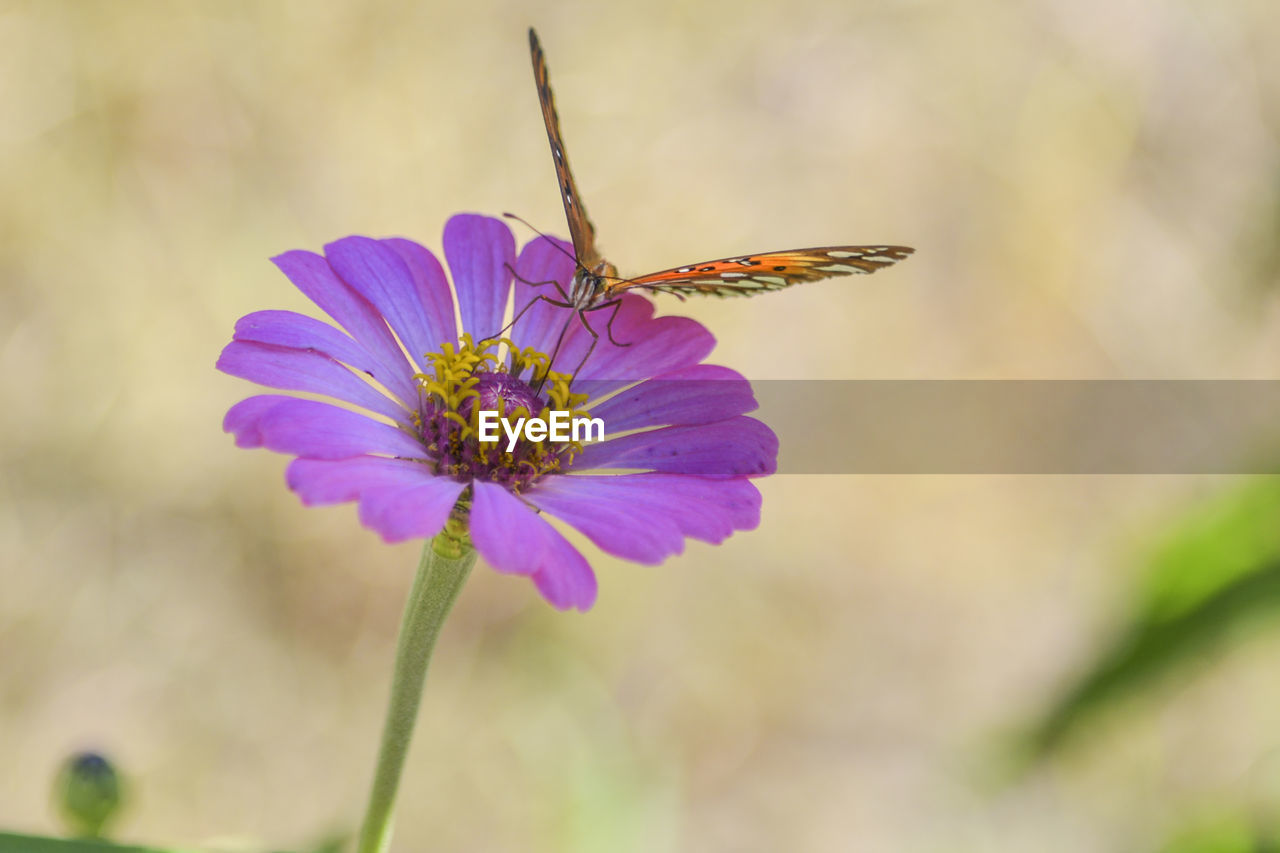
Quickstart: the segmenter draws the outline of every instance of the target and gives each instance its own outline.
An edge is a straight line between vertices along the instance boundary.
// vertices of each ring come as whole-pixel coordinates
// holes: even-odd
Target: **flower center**
[[[415,377],[424,394],[415,422],[437,472],[465,482],[474,479],[491,481],[519,492],[546,474],[564,467],[583,446],[577,441],[532,441],[521,430],[513,446],[505,427],[498,425],[497,440],[482,441],[479,421],[482,412],[494,412],[513,428],[520,418],[543,422],[549,427],[541,433],[549,436],[551,412],[567,412],[570,417],[580,416],[588,395],[570,391],[571,376],[548,370],[550,359],[544,354],[528,348],[519,350],[509,339],[485,340],[476,345],[468,334],[463,334],[458,347],[446,342],[439,353],[428,354],[429,370]],[[510,364],[502,362],[495,351],[503,343],[511,353]]]

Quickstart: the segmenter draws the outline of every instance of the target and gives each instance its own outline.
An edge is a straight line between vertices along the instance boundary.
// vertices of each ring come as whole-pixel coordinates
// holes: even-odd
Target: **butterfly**
[[[575,310],[585,329],[598,339],[585,317],[590,312],[613,308],[609,321],[609,338],[615,345],[626,346],[613,340],[611,326],[623,293],[633,290],[672,294],[682,300],[689,295],[746,296],[782,289],[804,282],[858,273],[867,274],[900,261],[915,251],[910,247],[888,245],[832,246],[744,255],[686,265],[631,278],[620,277],[617,268],[602,256],[595,242],[595,228],[588,218],[567,160],[544,53],[534,30],[529,28],[529,41],[534,77],[570,233],[576,268],[567,294],[555,281],[562,300],[538,297],[554,305]]]

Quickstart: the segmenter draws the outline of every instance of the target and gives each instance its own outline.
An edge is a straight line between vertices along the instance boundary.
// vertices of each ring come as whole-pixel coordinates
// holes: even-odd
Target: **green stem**
[[[370,797],[361,832],[358,853],[384,853],[389,849],[397,791],[417,716],[427,668],[440,629],[477,557],[464,535],[448,529],[426,544],[406,607],[400,631],[389,703]]]

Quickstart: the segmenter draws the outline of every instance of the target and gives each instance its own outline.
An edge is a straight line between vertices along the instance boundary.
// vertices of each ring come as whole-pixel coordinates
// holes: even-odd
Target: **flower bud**
[[[58,808],[73,834],[83,837],[102,837],[104,827],[116,813],[122,801],[121,781],[114,767],[101,755],[90,751],[72,755],[62,766],[55,783],[54,797]]]

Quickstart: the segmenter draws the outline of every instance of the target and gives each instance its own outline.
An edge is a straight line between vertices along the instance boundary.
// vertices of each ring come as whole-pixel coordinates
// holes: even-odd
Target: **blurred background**
[[[0,746],[0,828],[58,834],[48,790],[60,762],[76,749],[103,749],[129,778],[130,804],[114,831],[124,841],[234,849],[307,849],[358,826],[373,765],[397,629],[419,546],[386,546],[345,507],[304,510],[283,485],[284,457],[235,449],[220,418],[253,387],[212,370],[238,316],[263,308],[311,309],[267,258],[353,234],[409,236],[435,249],[451,213],[515,211],[552,234],[566,231],[529,67],[525,29],[535,24],[547,51],[567,146],[603,249],[626,275],[737,253],[836,243],[904,243],[919,253],[895,269],[748,300],[658,304],[706,323],[720,339],[713,360],[756,378],[1280,378],[1280,14],[1265,0],[1103,0],[727,3],[107,2],[38,0],[0,3]],[[600,578],[600,601],[587,615],[556,613],[527,582],[477,566],[437,649],[402,795],[396,849],[548,851],[1154,851],[1224,825],[1246,844],[1280,805],[1280,634],[1222,616],[1219,642],[1182,649],[1177,623],[1154,641],[1157,676],[1079,716],[1091,677],[1127,666],[1123,652],[1250,572],[1266,581],[1280,519],[1274,485],[1220,477],[776,477],[765,480],[761,528],[648,568],[623,564],[583,545]],[[1203,579],[1171,617],[1151,602],[1190,571]],[[1029,759],[1008,745],[1042,725]]]

